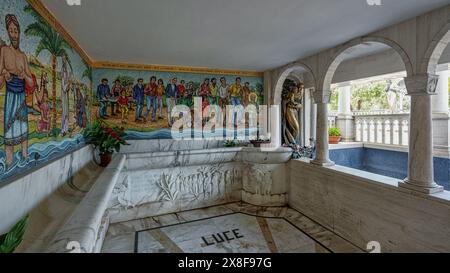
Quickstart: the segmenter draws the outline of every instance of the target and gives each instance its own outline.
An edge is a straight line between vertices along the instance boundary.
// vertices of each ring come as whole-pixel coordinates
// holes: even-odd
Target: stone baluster
[[[381,120],[381,142],[382,144],[386,144],[386,133],[385,135],[386,129],[386,121],[383,117]]]
[[[394,143],[394,119],[390,118],[389,119],[389,128],[390,128],[389,132],[389,136],[390,140],[389,139],[389,144],[393,145]]]
[[[374,143],[378,143],[378,139],[379,127],[379,121],[376,117],[374,120]]]
[[[398,139],[399,145],[403,145],[403,131],[404,129],[403,124],[403,120],[401,117],[398,121],[398,129],[399,127],[398,135]]]
[[[364,121],[361,117],[360,119],[360,141],[363,142],[364,142]]]
[[[316,141],[316,155],[315,159],[310,163],[323,166],[331,166],[335,164],[329,159],[328,126],[328,105],[330,98],[331,91],[316,90],[313,94],[314,102],[317,106]]]
[[[373,120],[369,118],[369,119],[367,123],[367,142],[370,143],[371,143],[372,133],[372,124]]]
[[[405,120],[404,123],[405,121],[405,133],[408,137],[409,133],[409,120]],[[407,146],[409,145],[409,139],[407,138],[408,139],[403,139],[404,145]]]
[[[411,105],[409,131],[408,177],[403,182],[399,183],[400,187],[429,194],[443,191],[443,187],[436,184],[434,180],[433,157],[433,139],[432,120],[431,95],[435,94],[438,76],[430,74],[418,74],[404,78],[408,93],[411,97]]]

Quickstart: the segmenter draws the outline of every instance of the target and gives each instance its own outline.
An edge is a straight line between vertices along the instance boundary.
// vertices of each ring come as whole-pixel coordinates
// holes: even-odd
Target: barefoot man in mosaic
[[[13,163],[14,146],[21,145],[23,158],[28,158],[28,114],[25,93],[25,84],[33,85],[33,81],[27,59],[26,55],[20,50],[20,26],[18,20],[14,15],[8,14],[5,18],[5,23],[11,45],[2,47],[0,51],[0,89],[6,84],[6,92],[4,110],[4,139],[6,158],[6,163],[9,169]]]

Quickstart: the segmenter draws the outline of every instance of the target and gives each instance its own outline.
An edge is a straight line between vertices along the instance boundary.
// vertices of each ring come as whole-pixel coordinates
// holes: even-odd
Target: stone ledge
[[[67,248],[69,242],[76,242],[81,249],[73,251],[89,253],[93,252],[96,247],[97,240],[103,217],[107,208],[108,202],[113,189],[118,179],[125,162],[125,156],[121,155],[116,155],[110,164],[97,179],[91,189],[77,207],[68,220],[56,234],[46,250],[46,252],[58,253],[71,252],[72,250]]]
[[[292,164],[302,164],[311,168],[317,168],[317,171],[321,173],[329,173],[331,172],[335,174],[345,176],[354,179],[358,179],[362,183],[367,183],[384,188],[391,190],[395,190],[402,193],[416,196],[433,201],[445,204],[450,207],[450,191],[445,191],[436,193],[428,194],[422,194],[418,192],[400,187],[399,184],[401,180],[364,171],[342,166],[338,165],[332,166],[320,166],[312,164],[309,159],[297,159],[291,161],[288,167],[292,170],[293,167]],[[294,170],[298,171],[297,169]]]

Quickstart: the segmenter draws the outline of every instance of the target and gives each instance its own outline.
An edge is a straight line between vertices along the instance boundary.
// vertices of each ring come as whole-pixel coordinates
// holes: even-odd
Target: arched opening
[[[450,190],[450,175],[445,169],[437,167],[442,163],[447,164],[450,160],[450,153],[448,152],[450,148],[450,142],[449,138],[450,130],[450,116],[449,111],[450,103],[449,99],[450,73],[450,23],[447,23],[436,35],[430,44],[425,56],[421,69],[427,73],[438,76],[437,86],[435,92],[431,99],[431,105],[433,128],[433,145],[434,155],[440,155],[433,159],[436,163],[434,167],[434,178],[436,183],[442,186],[447,190]]]
[[[274,128],[271,128],[271,132],[279,136],[278,143],[281,145],[287,145],[294,144],[302,146],[309,146],[314,145],[312,141],[315,135],[314,110],[314,105],[312,101],[312,92],[315,87],[315,81],[314,76],[311,71],[306,65],[300,64],[293,64],[284,69],[280,74],[276,82],[274,94],[272,98],[272,103],[279,107],[279,125]]]
[[[449,51],[448,46],[450,43],[450,23],[447,23],[435,36],[428,48],[425,54],[424,59],[422,63],[421,70],[422,71],[433,74],[438,70],[438,64],[442,62],[442,57],[448,55],[443,53],[446,51]]]
[[[404,51],[392,42],[385,43],[383,39],[377,38],[367,38],[353,41],[345,45],[335,54],[335,58],[331,61],[323,81],[323,90],[330,90],[332,99],[330,105],[334,105],[330,112],[328,127],[334,127],[338,130],[330,130],[330,136],[333,133],[340,134],[342,140],[339,144],[330,146],[330,160],[334,161],[336,164],[367,171],[400,179],[404,179],[407,175],[408,170],[409,108],[404,79],[407,75],[412,75],[412,67],[408,57]],[[344,141],[353,145],[342,145]]]

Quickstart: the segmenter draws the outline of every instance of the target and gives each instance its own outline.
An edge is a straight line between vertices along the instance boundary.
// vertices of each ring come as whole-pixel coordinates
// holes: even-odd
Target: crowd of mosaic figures
[[[144,79],[139,78],[136,83],[125,85],[117,78],[110,87],[108,79],[103,79],[97,88],[96,96],[99,106],[98,114],[100,118],[106,119],[112,116],[120,115],[122,123],[126,123],[132,110],[134,113],[134,121],[138,123],[155,122],[159,119],[167,119],[170,127],[173,121],[171,114],[173,108],[177,105],[184,105],[192,108],[194,104],[194,97],[202,97],[202,107],[205,108],[209,105],[217,105],[223,109],[228,105],[242,105],[244,108],[250,104],[257,104],[258,96],[255,91],[251,89],[249,82],[241,83],[241,77],[236,77],[234,83],[228,84],[225,77],[218,78],[205,78],[201,84],[196,88],[194,82],[187,83],[183,80],[179,81],[175,76],[166,85],[162,79],[151,76],[148,83],[144,83]],[[167,107],[167,118],[163,114],[163,109]]]

